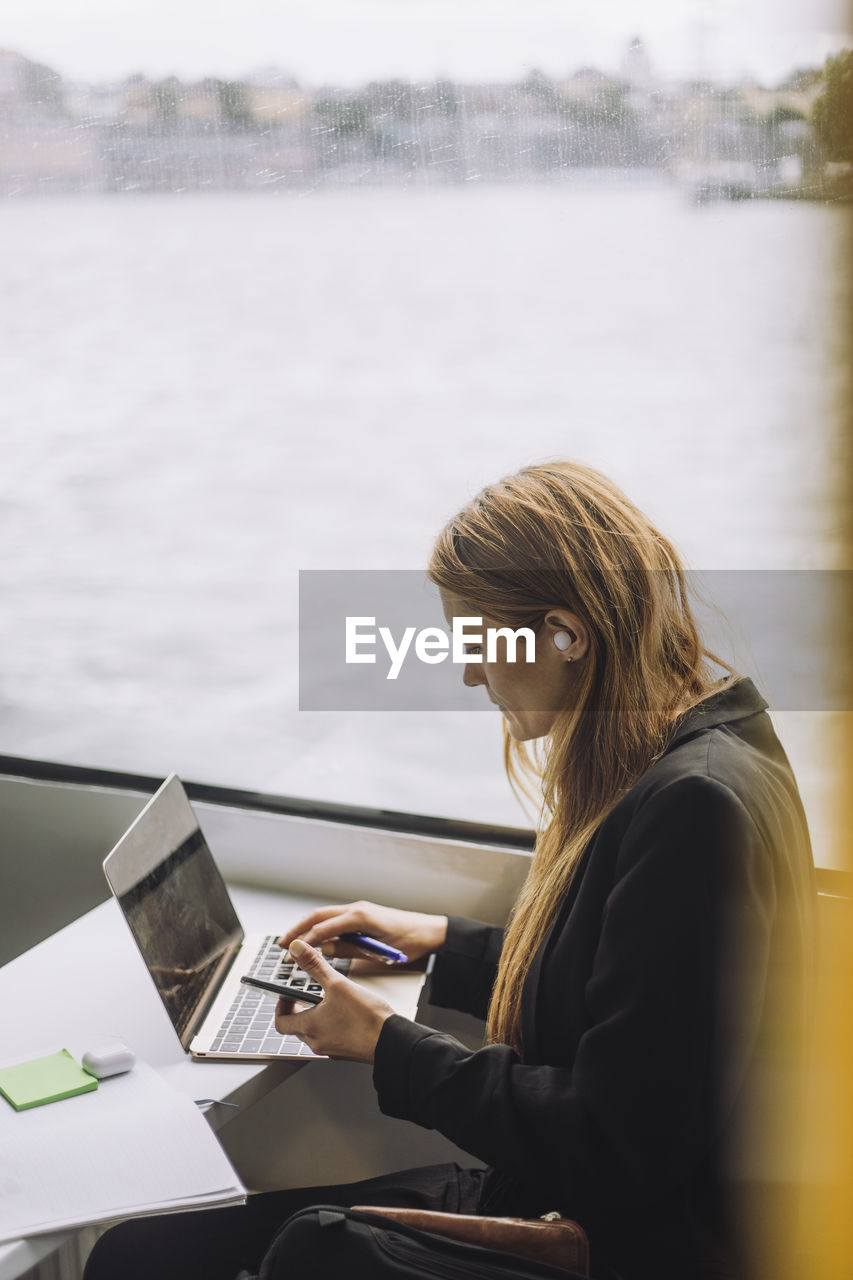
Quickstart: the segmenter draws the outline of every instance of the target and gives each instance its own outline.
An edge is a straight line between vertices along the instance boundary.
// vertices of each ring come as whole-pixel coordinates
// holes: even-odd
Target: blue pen
[[[369,955],[384,960],[387,964],[400,963],[405,963],[409,960],[406,954],[382,942],[365,935],[355,932],[348,932],[340,935],[341,940],[345,941],[359,948]]]

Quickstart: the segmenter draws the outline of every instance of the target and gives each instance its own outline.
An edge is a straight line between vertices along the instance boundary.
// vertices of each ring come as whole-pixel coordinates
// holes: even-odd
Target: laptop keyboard
[[[282,1036],[275,1030],[274,1019],[276,1004],[274,996],[243,986],[227,1013],[211,1046],[211,1050],[232,1054],[254,1054],[311,1057],[316,1055],[295,1036]],[[277,944],[275,934],[265,938],[248,970],[248,975],[269,980],[286,982],[292,986],[318,992],[323,989],[300,969]],[[333,967],[344,972],[349,968],[350,960],[333,960]]]

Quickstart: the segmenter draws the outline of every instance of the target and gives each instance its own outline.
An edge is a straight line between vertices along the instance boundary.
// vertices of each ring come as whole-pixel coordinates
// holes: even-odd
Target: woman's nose
[[[463,672],[463,683],[469,687],[475,687],[486,683],[482,663],[467,662],[464,667]]]

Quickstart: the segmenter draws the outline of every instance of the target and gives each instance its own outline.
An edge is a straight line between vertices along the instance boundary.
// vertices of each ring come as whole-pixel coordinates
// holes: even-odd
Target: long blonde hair
[[[520,1024],[521,991],[529,966],[555,918],[587,843],[608,812],[664,750],[676,715],[739,678],[735,672],[703,646],[687,597],[684,568],[673,547],[609,479],[587,466],[563,461],[528,467],[479,493],[439,534],[429,564],[429,577],[443,590],[463,601],[472,614],[515,628],[541,621],[548,610],[560,606],[582,618],[589,632],[589,649],[579,665],[571,706],[559,711],[539,756],[505,734],[505,764],[512,785],[530,791],[525,780],[536,779],[541,789],[541,822],[531,866],[509,922],[489,1010],[488,1029],[490,1041],[510,1044],[522,1055]],[[729,673],[722,682],[714,672],[712,663]]]

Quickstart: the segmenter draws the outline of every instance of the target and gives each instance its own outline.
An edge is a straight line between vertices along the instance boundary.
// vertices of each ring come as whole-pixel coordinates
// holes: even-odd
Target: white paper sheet
[[[0,1242],[86,1224],[179,1209],[244,1202],[247,1194],[196,1104],[170,1087],[151,1067],[138,1063],[130,1073],[102,1080],[96,1091],[17,1113],[0,1097]]]

